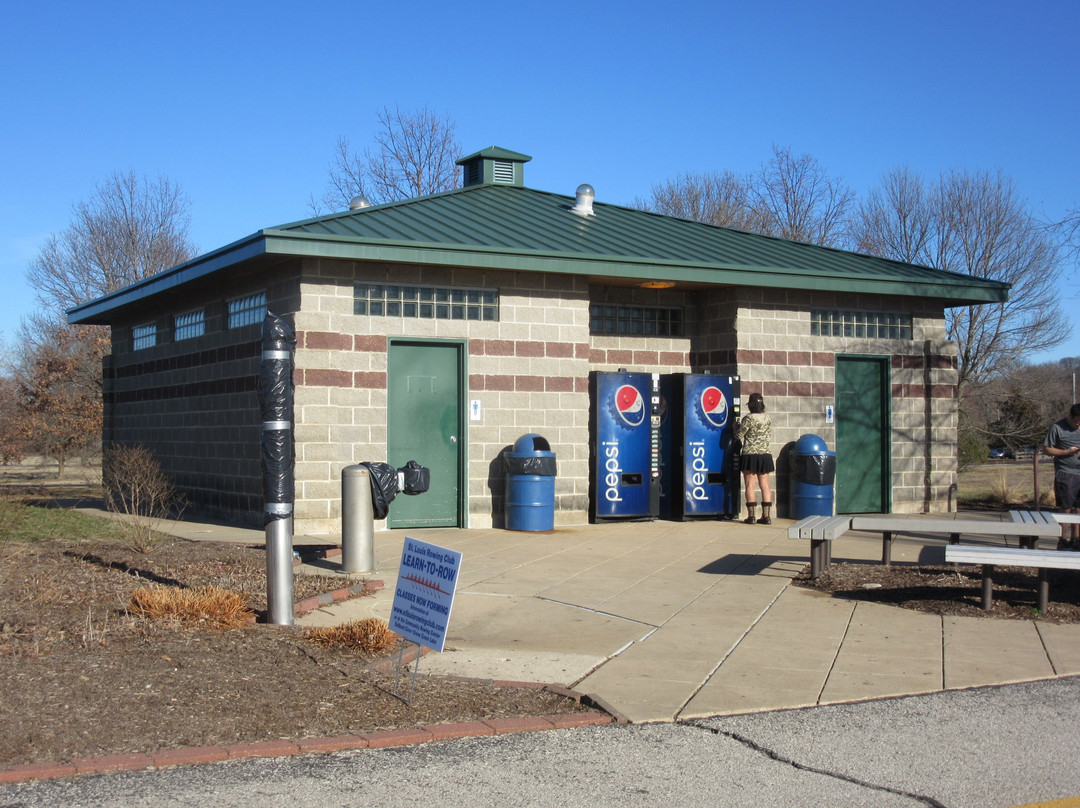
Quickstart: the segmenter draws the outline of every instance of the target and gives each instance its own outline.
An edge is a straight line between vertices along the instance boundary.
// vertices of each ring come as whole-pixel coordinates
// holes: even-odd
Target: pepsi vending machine
[[[735,420],[739,417],[740,402],[739,377],[704,374],[665,374],[660,381],[670,426],[662,434],[661,476],[669,518],[681,519],[708,518],[734,518],[739,512],[740,477],[735,442]]]
[[[658,430],[660,415],[659,374],[620,372],[591,372],[590,377],[591,490],[590,513],[593,521],[656,518],[659,508],[659,455]]]

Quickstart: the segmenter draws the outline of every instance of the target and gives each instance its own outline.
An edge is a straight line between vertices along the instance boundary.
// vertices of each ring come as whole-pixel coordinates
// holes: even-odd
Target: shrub
[[[983,438],[978,435],[967,423],[967,419],[961,419],[961,423],[958,433],[958,470],[962,471],[985,462],[989,459],[989,450]]]
[[[181,500],[157,461],[149,450],[141,446],[116,445],[109,448],[103,459],[102,476],[104,499],[109,510],[125,517],[121,520],[126,538],[133,548],[142,553],[148,553],[160,538],[158,531],[159,523],[180,510]]]

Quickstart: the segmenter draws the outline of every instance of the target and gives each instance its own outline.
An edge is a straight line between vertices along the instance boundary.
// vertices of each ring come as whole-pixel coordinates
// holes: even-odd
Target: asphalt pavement
[[[0,785],[0,806],[10,808],[161,808],[260,808],[273,804],[301,808],[374,805],[402,808],[426,804],[475,808],[637,806],[797,806],[801,808],[896,807],[1000,808],[1034,804],[1064,808],[1080,806],[1080,768],[1074,764],[1080,754],[1080,679],[1073,678],[788,711],[774,711],[674,723],[605,726],[480,737],[403,747],[281,758],[240,760],[208,765]]]

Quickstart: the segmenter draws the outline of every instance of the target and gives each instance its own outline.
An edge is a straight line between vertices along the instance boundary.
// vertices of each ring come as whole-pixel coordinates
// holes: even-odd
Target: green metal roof
[[[109,323],[109,313],[146,297],[261,256],[305,256],[583,275],[600,282],[673,281],[677,284],[771,287],[929,297],[951,306],[1006,301],[1009,284],[919,266],[674,218],[631,208],[595,202],[591,217],[571,213],[575,198],[518,186],[487,183],[424,197],[314,218],[269,228],[120,291],[70,310],[71,323]],[[471,157],[526,157],[512,152],[487,150]]]

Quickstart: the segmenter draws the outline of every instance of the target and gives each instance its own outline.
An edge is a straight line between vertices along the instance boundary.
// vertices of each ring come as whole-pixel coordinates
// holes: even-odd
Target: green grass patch
[[[0,501],[0,542],[15,542],[30,543],[60,539],[71,541],[125,541],[125,535],[120,525],[113,521],[81,513],[71,509],[36,506],[9,499]]]

